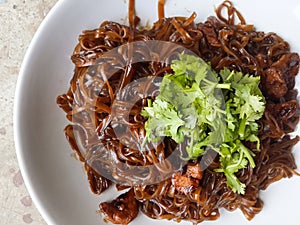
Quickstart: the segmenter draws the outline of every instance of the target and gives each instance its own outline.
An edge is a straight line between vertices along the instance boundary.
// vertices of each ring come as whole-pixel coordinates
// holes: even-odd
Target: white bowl
[[[99,196],[91,194],[85,173],[81,164],[70,156],[72,152],[64,136],[63,130],[67,122],[64,114],[56,104],[56,97],[67,90],[73,69],[70,57],[77,41],[78,36],[82,30],[96,28],[104,20],[112,20],[120,22],[124,22],[127,12],[127,3],[122,0],[112,0],[108,1],[100,0],[60,0],[52,10],[42,24],[31,43],[23,63],[17,86],[14,114],[15,141],[19,163],[26,185],[37,207],[48,224],[53,225],[88,225],[105,224],[96,212],[100,201],[110,200],[116,197],[115,191],[110,191],[103,195]],[[254,23],[259,30],[276,32],[290,42],[293,50],[300,52],[300,4],[297,0],[285,1],[264,0],[238,1],[233,1],[249,23]],[[265,202],[265,206],[262,212],[254,218],[250,224],[255,225],[266,223],[292,225],[298,224],[300,196],[299,192],[300,184],[300,178],[294,176],[291,180],[284,180],[272,185],[267,191],[262,193],[262,198]],[[220,4],[220,0],[203,1],[187,0],[168,0],[166,6],[166,16],[180,15],[189,16],[193,10],[198,13],[198,20],[204,20],[210,15],[214,15],[214,6]],[[144,23],[154,21],[157,15],[156,0],[137,0],[137,13]],[[233,213],[222,211],[221,219],[214,222],[204,222],[203,224],[229,225],[236,224],[249,224],[239,210]],[[155,222],[141,215],[132,224],[151,224]],[[300,165],[299,145],[294,150],[298,165]],[[176,224],[175,222],[155,221],[156,224]],[[185,222],[181,224],[191,224]]]

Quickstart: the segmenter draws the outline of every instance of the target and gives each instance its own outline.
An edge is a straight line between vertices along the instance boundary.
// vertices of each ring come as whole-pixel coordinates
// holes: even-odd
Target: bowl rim
[[[45,17],[40,24],[33,37],[27,49],[20,68],[19,73],[17,80],[15,92],[14,96],[13,115],[13,135],[15,147],[16,154],[19,167],[27,190],[29,194],[32,199],[35,206],[47,224],[52,225],[56,224],[53,218],[47,211],[40,198],[36,193],[36,188],[33,184],[32,179],[29,175],[28,169],[25,162],[24,157],[24,152],[25,150],[23,144],[24,141],[22,137],[22,133],[20,128],[22,127],[22,116],[21,112],[22,106],[21,104],[22,100],[22,94],[26,88],[24,84],[25,80],[26,73],[31,57],[34,53],[35,47],[37,45],[40,38],[47,26],[47,25],[55,16],[57,9],[63,6],[67,0],[57,0],[57,1]]]

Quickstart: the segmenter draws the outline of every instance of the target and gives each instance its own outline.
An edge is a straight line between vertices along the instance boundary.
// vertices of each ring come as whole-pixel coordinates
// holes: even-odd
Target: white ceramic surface
[[[69,81],[72,75],[73,66],[70,60],[70,56],[77,41],[78,36],[82,30],[95,28],[104,20],[124,21],[127,13],[127,1],[121,0],[60,0],[44,21],[35,36],[24,60],[17,86],[14,115],[15,142],[19,161],[26,185],[37,207],[49,225],[95,225],[105,224],[96,212],[99,202],[114,198],[113,191],[101,196],[91,194],[87,180],[81,164],[70,156],[72,152],[65,139],[63,131],[64,127],[67,123],[64,113],[58,108],[55,102],[57,96],[67,90]],[[265,206],[262,212],[249,223],[239,211],[229,213],[222,210],[221,218],[214,222],[204,222],[203,225],[211,224],[220,225],[238,225],[249,224],[253,225],[274,224],[296,225],[299,217],[300,187],[300,178],[294,177],[289,180],[284,180],[270,186],[267,191],[262,193],[262,198],[265,202]],[[266,31],[275,31],[291,43],[293,51],[300,52],[300,2],[296,0],[285,1],[263,0],[234,0],[235,5],[242,13],[249,23],[254,23],[258,29]],[[210,15],[214,15],[213,9],[221,0],[184,0],[167,0],[166,9],[166,16],[180,15],[189,16],[193,10],[198,13],[198,20],[203,20]],[[137,13],[144,23],[154,21],[157,15],[156,0],[137,0]],[[155,224],[160,225],[177,223],[165,221],[153,221],[141,215],[131,225],[137,225],[143,223],[143,225]],[[296,146],[294,150],[298,164],[300,165],[300,147]],[[181,224],[190,224],[183,221]]]

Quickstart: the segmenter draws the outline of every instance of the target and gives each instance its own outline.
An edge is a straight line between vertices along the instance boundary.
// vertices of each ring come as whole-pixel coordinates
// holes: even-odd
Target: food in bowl
[[[217,220],[220,216],[220,209],[224,208],[230,211],[240,209],[249,221],[263,209],[263,203],[259,196],[260,190],[265,190],[270,184],[283,178],[298,175],[292,149],[299,140],[298,136],[293,137],[290,133],[294,131],[299,119],[299,106],[295,84],[295,78],[299,71],[299,55],[291,51],[288,43],[275,33],[266,33],[255,29],[254,25],[247,24],[243,16],[230,1],[225,1],[216,8],[216,16],[209,16],[206,21],[197,23],[195,12],[189,18],[177,17],[165,18],[164,13],[164,1],[159,1],[159,20],[150,27],[138,27],[140,18],[135,15],[134,0],[129,2],[129,26],[110,21],[104,21],[97,29],[83,31],[71,58],[75,66],[74,75],[71,80],[68,92],[57,97],[57,103],[65,112],[70,123],[64,130],[70,145],[84,164],[91,189],[96,194],[100,194],[114,184],[118,190],[128,190],[112,201],[100,203],[99,212],[104,214],[105,220],[117,224],[128,224],[141,212],[153,219],[186,220],[196,224],[208,220]]]

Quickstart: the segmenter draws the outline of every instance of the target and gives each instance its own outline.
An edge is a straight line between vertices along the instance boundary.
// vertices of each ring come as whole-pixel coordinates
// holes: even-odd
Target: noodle
[[[294,87],[299,68],[299,57],[297,53],[291,53],[289,44],[276,34],[256,31],[253,25],[248,25],[242,15],[230,1],[224,1],[216,10],[217,17],[210,16],[204,23],[195,23],[196,13],[187,18],[180,17],[164,18],[164,0],[160,0],[158,6],[159,19],[150,30],[136,29],[139,20],[135,15],[134,0],[129,0],[129,26],[109,21],[104,21],[98,29],[83,32],[71,58],[76,67],[67,93],[58,96],[57,103],[66,113],[71,124],[65,128],[65,133],[72,149],[78,153],[80,160],[84,162],[91,188],[94,193],[99,194],[109,187],[112,183],[123,182],[118,188],[122,189],[131,188],[140,210],[149,217],[156,219],[172,219],[176,221],[187,220],[196,223],[219,218],[221,207],[231,211],[240,209],[249,221],[263,209],[263,203],[259,196],[259,191],[265,189],[271,184],[283,178],[290,177],[297,173],[292,148],[299,140],[299,136],[292,137],[288,134],[294,131],[299,119],[299,105],[297,99],[297,92]],[[200,186],[185,195],[177,190],[172,182],[172,177],[157,183],[143,185],[130,181],[124,182],[133,167],[152,165],[160,162],[159,167],[150,168],[147,174],[137,174],[136,182],[161,174],[170,174],[179,165],[172,165],[167,159],[178,145],[168,137],[156,146],[147,143],[144,151],[139,151],[139,146],[132,143],[140,143],[145,138],[144,119],[139,113],[147,104],[147,98],[140,99],[136,97],[148,92],[153,100],[158,92],[157,79],[171,72],[170,63],[180,49],[145,49],[135,49],[129,48],[127,52],[118,51],[105,58],[105,53],[115,48],[134,41],[147,41],[155,40],[172,42],[190,50],[211,64],[212,68],[219,72],[223,67],[261,77],[260,88],[266,99],[266,109],[263,117],[259,122],[259,137],[261,141],[261,150],[255,152],[255,168],[248,167],[238,172],[237,177],[247,186],[245,196],[234,193],[226,184],[226,175],[213,171],[220,166],[218,160],[211,160],[208,168],[204,170],[202,179],[198,180]],[[131,62],[134,53],[145,57],[158,52],[164,55],[164,62]],[[150,74],[152,83],[146,79],[142,80],[129,91],[125,86],[141,78],[147,78]],[[187,175],[186,167],[199,163],[200,159],[190,161],[181,170],[181,176]],[[244,143],[248,148],[255,149],[252,143]],[[180,148],[179,154],[184,157],[184,151]],[[116,134],[114,129],[117,126],[120,133]],[[136,101],[133,107],[129,100]],[[101,60],[110,62],[105,64]]]
[[[158,5],[158,18],[161,19],[165,18],[164,8],[165,2],[165,0],[159,0]]]

